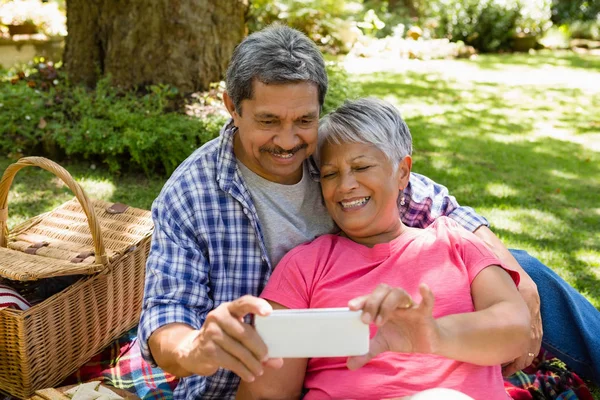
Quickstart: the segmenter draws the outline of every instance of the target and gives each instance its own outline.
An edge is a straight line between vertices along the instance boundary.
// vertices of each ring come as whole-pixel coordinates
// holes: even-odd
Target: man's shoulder
[[[219,173],[218,168],[218,160],[220,148],[220,136],[206,143],[195,151],[185,160],[181,163],[169,178],[163,187],[159,195],[154,202],[153,208],[160,207],[175,210],[192,212],[199,208],[204,208],[205,203],[209,202],[220,196],[220,190],[217,179]]]

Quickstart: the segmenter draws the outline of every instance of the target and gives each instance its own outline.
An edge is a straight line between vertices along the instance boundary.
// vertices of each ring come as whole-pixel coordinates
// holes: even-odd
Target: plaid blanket
[[[136,336],[138,330],[134,328],[121,337],[92,359],[65,381],[63,385],[79,383],[100,378],[107,384],[130,391],[145,400],[169,400],[173,398],[172,393],[178,381],[175,377],[164,372],[158,368],[153,368],[142,359]],[[576,374],[568,370],[565,365],[549,353],[542,351],[531,366],[505,379],[505,388],[510,397],[516,400],[533,400],[544,399],[573,400],[577,399],[588,400],[594,400],[585,384]]]

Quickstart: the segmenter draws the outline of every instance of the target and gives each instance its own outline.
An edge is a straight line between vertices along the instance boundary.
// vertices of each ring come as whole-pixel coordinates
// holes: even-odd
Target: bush
[[[247,24],[250,33],[257,31],[277,21],[283,22],[287,25],[301,31],[311,38],[323,51],[335,54],[347,52],[353,36],[352,31],[355,25],[352,19],[353,13],[363,8],[359,0],[253,0],[249,8]]]
[[[201,120],[168,109],[176,92],[165,86],[151,86],[147,93],[122,92],[110,86],[108,78],[103,78],[93,92],[84,87],[69,85],[62,76],[54,79],[52,85],[44,87],[39,65],[43,65],[42,71],[50,67],[42,63],[36,63],[36,68],[29,72],[21,72],[0,83],[0,105],[6,112],[0,112],[0,127],[4,133],[0,139],[0,151],[15,158],[28,154],[41,154],[57,159],[67,156],[105,163],[113,173],[125,169],[140,169],[149,175],[153,173],[171,173],[177,165],[199,146],[217,136],[225,117],[218,115],[210,115]]]
[[[50,64],[37,61],[33,67],[0,80],[0,128],[3,133],[0,137],[0,153],[7,154],[12,158],[35,154],[47,156],[58,161],[65,157],[83,159],[106,164],[111,172],[118,172],[122,170],[142,170],[148,175],[158,173],[169,174],[198,147],[217,136],[226,119],[222,114],[214,113],[195,118],[173,110],[175,104],[181,105],[182,100],[174,89],[163,85],[150,86],[144,93],[121,91],[111,86],[109,77],[100,80],[95,90],[68,84],[64,76]],[[323,112],[328,112],[340,105],[345,99],[357,97],[358,93],[357,86],[349,81],[346,72],[336,64],[328,63],[329,89]]]
[[[482,52],[492,52],[511,49],[516,34],[540,35],[550,27],[550,0],[436,0],[430,2],[430,7],[425,10],[427,22],[424,26],[432,26],[436,37],[445,37],[453,41],[462,41]]]
[[[328,90],[322,112],[322,116],[334,110],[345,102],[344,101],[358,98],[360,93],[358,85],[350,80],[348,75],[344,68],[339,63],[329,62],[327,65],[327,70],[329,81]]]
[[[600,2],[596,0],[552,0],[552,21],[558,25],[566,24],[577,21],[585,22],[586,21],[598,21],[600,18]]]
[[[164,111],[168,105],[169,89],[155,90],[142,96],[129,92],[121,93],[111,87],[109,78],[103,78],[92,93],[81,87],[74,87],[70,92],[70,96],[65,98],[62,109],[63,123],[70,129],[55,132],[53,138],[60,148],[64,149],[67,155],[77,155],[86,158],[99,157],[113,171],[117,171],[132,163],[140,167],[148,174],[154,171],[161,170],[169,174],[190,154],[199,146],[217,136],[221,125],[224,121],[223,117],[209,116],[204,120],[194,119],[182,114]]]
[[[568,29],[572,38],[584,39],[593,40],[600,40],[600,20],[594,20],[592,21],[575,21],[569,24]]]

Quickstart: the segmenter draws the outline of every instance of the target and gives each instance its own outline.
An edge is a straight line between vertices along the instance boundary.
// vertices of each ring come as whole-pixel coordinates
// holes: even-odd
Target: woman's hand
[[[349,357],[347,363],[348,369],[357,369],[382,352],[391,351],[409,353],[434,353],[439,344],[441,335],[438,325],[432,315],[434,300],[433,294],[426,284],[421,284],[419,289],[422,297],[421,304],[415,304],[410,296],[402,289],[380,284],[371,294],[353,299],[348,303],[351,310],[363,310],[362,319],[365,324],[375,323],[378,328],[377,334],[370,341],[369,351],[366,355]]]

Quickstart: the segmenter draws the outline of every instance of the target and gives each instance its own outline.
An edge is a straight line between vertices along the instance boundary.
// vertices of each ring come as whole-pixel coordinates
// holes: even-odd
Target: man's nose
[[[296,129],[294,124],[286,125],[288,124],[282,126],[282,128],[273,139],[273,143],[279,147],[285,150],[291,150],[302,142],[299,137],[296,133]]]

